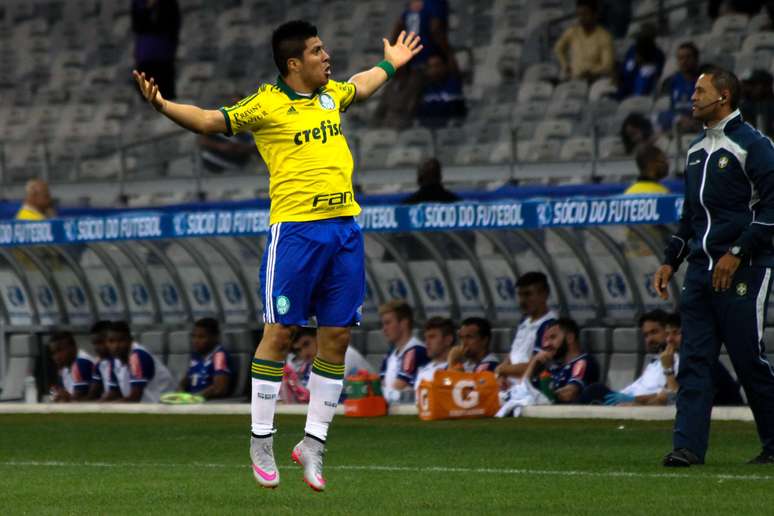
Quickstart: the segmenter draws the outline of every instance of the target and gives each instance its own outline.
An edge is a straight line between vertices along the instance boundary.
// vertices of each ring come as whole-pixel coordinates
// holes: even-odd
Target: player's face
[[[92,344],[95,354],[100,358],[108,358],[110,355],[107,345],[107,337],[105,333],[100,333],[92,336]]]
[[[645,321],[643,324],[641,329],[646,348],[649,353],[655,353],[660,351],[663,347],[665,343],[665,332],[663,324],[653,321]]]
[[[452,336],[447,336],[443,334],[442,330],[435,328],[425,330],[424,337],[428,355],[431,360],[441,357],[451,346]]]
[[[665,338],[667,345],[672,347],[676,350],[680,348],[681,340],[682,340],[681,329],[680,327],[671,326],[667,325],[665,329]]]
[[[709,122],[718,119],[717,113],[721,106],[720,100],[721,94],[712,83],[710,74],[701,74],[696,83],[694,92],[691,98],[692,106],[692,114],[694,118],[703,122]]]
[[[305,362],[313,361],[317,353],[317,347],[316,338],[310,335],[306,335],[298,339],[294,347],[294,351],[299,359]]]
[[[191,342],[192,348],[196,353],[203,354],[209,353],[215,345],[215,339],[203,328],[195,326],[194,327],[191,334]]]
[[[57,342],[52,343],[50,348],[51,352],[51,357],[53,361],[58,369],[66,367],[72,363],[72,359],[70,359],[70,350],[65,344]]]
[[[382,331],[387,341],[394,344],[400,341],[404,336],[404,325],[393,311],[381,315]]]
[[[475,325],[463,325],[460,329],[458,333],[459,340],[463,347],[463,353],[466,358],[471,359],[476,359],[486,353],[488,341],[480,335],[478,327]]]
[[[522,313],[530,316],[536,314],[544,309],[547,299],[546,291],[540,285],[534,284],[521,287],[519,287],[517,293],[518,297],[519,307]]]
[[[561,348],[566,347],[565,342],[565,334],[559,325],[553,325],[546,329],[543,336],[542,349],[555,354],[555,355],[560,354]]]
[[[108,333],[107,346],[111,356],[123,358],[127,356],[129,349],[131,345],[131,341],[127,337],[121,333],[110,331]]]
[[[683,73],[689,74],[695,72],[698,65],[697,61],[696,56],[692,50],[688,48],[681,48],[677,50],[676,56],[679,70]]]
[[[323,47],[323,43],[319,37],[306,39],[306,47],[303,54],[302,65],[300,70],[301,76],[305,83],[315,88],[326,85],[329,80],[331,73],[330,57]]]

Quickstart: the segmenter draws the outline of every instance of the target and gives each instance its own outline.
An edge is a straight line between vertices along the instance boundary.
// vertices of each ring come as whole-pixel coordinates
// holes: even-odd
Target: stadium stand
[[[266,198],[269,184],[261,158],[253,157],[242,169],[212,176],[201,169],[195,138],[161,117],[150,117],[131,80],[132,52],[129,6],[125,0],[8,0],[0,9],[0,174],[6,197],[18,196],[27,178],[45,176],[64,205],[113,206],[120,193],[132,208],[191,202],[203,191],[211,201]],[[633,97],[618,102],[609,98],[617,89],[611,80],[561,82],[551,50],[553,41],[574,18],[574,0],[450,0],[449,37],[463,77],[469,116],[464,124],[430,130],[416,125],[402,132],[370,125],[377,101],[352,107],[344,121],[356,161],[355,181],[365,194],[410,192],[416,181],[415,167],[429,155],[443,159],[445,183],[457,189],[488,191],[514,180],[524,184],[587,183],[592,176],[608,182],[633,180],[637,170],[625,153],[619,133],[623,119],[632,112],[654,118],[670,104],[667,96]],[[630,382],[639,371],[644,356],[636,329],[627,327],[637,313],[660,306],[669,309],[649,287],[667,228],[607,227],[560,230],[482,232],[456,243],[462,254],[450,256],[440,239],[418,238],[409,259],[398,235],[371,233],[366,236],[368,287],[362,327],[354,332],[353,343],[376,368],[388,349],[378,328],[377,306],[392,298],[407,298],[421,321],[434,315],[485,316],[494,321],[494,350],[506,354],[519,316],[514,289],[515,280],[523,272],[540,269],[548,274],[556,308],[586,326],[581,336],[614,389]],[[264,237],[226,237],[54,247],[29,247],[0,252],[0,291],[3,349],[0,355],[1,400],[21,398],[23,378],[41,356],[43,337],[54,326],[70,327],[84,335],[92,320],[127,318],[148,348],[166,362],[178,380],[188,346],[187,323],[196,318],[214,315],[225,323],[225,343],[239,369],[235,394],[245,394],[248,365],[260,326],[261,298],[256,274],[265,242]],[[177,64],[178,99],[212,107],[227,103],[233,91],[250,92],[260,81],[273,81],[276,74],[268,46],[272,26],[284,20],[302,16],[315,21],[332,54],[335,77],[343,79],[379,60],[381,40],[401,11],[402,2],[310,0],[292,3],[261,0],[180,0],[183,21]],[[661,78],[676,71],[675,51],[681,42],[692,41],[703,51],[702,61],[727,65],[741,75],[756,68],[773,71],[774,39],[766,16],[726,15],[711,21],[702,2],[679,0],[637,2],[627,36],[614,42],[618,52],[628,49],[642,23],[665,20],[657,42],[667,59]],[[693,135],[669,130],[656,139],[679,169]]]

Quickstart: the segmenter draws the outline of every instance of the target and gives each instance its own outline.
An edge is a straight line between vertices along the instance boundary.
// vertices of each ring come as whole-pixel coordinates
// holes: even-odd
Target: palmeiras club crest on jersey
[[[335,110],[335,103],[332,97],[326,93],[319,94],[319,103],[322,108],[326,110]]]
[[[276,299],[276,307],[279,314],[283,315],[287,314],[290,309],[290,300],[286,296],[282,295]]]
[[[719,158],[718,162],[718,166],[720,169],[724,169],[728,164],[729,160],[727,156],[723,156]]]

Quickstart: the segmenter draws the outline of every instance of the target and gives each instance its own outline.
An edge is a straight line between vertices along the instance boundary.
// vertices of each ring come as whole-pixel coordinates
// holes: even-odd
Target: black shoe
[[[672,451],[665,456],[662,462],[663,466],[668,467],[688,467],[692,465],[697,465],[705,463],[692,452],[685,448],[681,448]]]
[[[768,453],[764,451],[759,454],[759,455],[747,462],[747,464],[774,464],[774,454]]]

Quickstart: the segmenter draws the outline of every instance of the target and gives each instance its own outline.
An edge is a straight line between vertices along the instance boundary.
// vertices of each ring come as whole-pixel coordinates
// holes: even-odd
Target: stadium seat
[[[765,49],[752,52],[739,52],[734,55],[734,71],[737,76],[742,79],[749,77],[753,70],[760,69],[769,70],[772,60],[772,50]]]
[[[592,83],[589,90],[589,100],[593,102],[615,93],[618,90],[610,78],[600,78]]]
[[[638,373],[639,358],[637,354],[631,353],[614,353],[610,355],[607,376],[607,384],[613,391],[619,391],[634,381]]]
[[[718,17],[713,24],[711,32],[712,35],[722,35],[728,33],[744,33],[747,29],[749,21],[748,15],[740,14],[727,14]]]
[[[187,330],[175,331],[169,333],[168,344],[169,351],[166,362],[168,368],[176,385],[187,372],[189,366],[191,354],[190,337],[190,332]]]
[[[553,87],[551,83],[544,81],[535,81],[533,82],[524,82],[520,88],[517,99],[519,103],[530,102],[538,100],[549,101],[553,93]]]
[[[433,135],[428,129],[422,128],[413,128],[402,131],[399,136],[397,143],[409,147],[418,147],[424,150],[422,152],[427,152],[433,148]]]
[[[548,140],[550,141],[533,141],[528,143],[527,145],[525,154],[523,155],[524,161],[532,162],[539,161],[555,161],[559,154],[559,141]]]
[[[35,368],[35,361],[39,354],[37,336],[30,334],[15,334],[7,338],[8,346],[8,358],[5,371],[3,376],[2,391],[0,394],[0,401],[4,401],[19,400],[23,398],[24,392],[24,380],[26,376],[34,374]]]
[[[534,138],[536,142],[545,142],[551,140],[560,140],[568,137],[572,134],[573,128],[572,122],[568,120],[556,119],[546,120],[539,123],[536,128]]]
[[[552,101],[547,112],[547,116],[553,118],[564,118],[572,120],[576,120],[580,118],[584,108],[585,102],[579,99],[573,98],[572,99],[556,100]]]
[[[400,167],[414,167],[418,165],[425,156],[423,149],[416,147],[411,147],[397,146],[390,150],[387,156],[385,164],[387,168]]]
[[[610,136],[601,138],[599,144],[599,157],[602,159],[618,159],[626,157],[626,153],[620,137],[614,136]]]
[[[543,119],[548,109],[549,103],[545,101],[535,100],[536,101],[524,102],[518,102],[514,104],[511,119],[514,125],[518,125],[524,122],[538,121]]]
[[[616,353],[639,353],[644,351],[641,336],[638,328],[634,327],[617,327],[612,330],[611,352]]]
[[[557,65],[551,62],[545,62],[541,63],[536,63],[529,66],[526,70],[522,79],[525,83],[529,82],[548,81],[548,82],[557,80],[559,76],[559,70]]]
[[[489,155],[489,163],[494,164],[502,164],[509,163],[514,160],[513,151],[513,143],[510,141],[501,141],[493,146]]]
[[[650,113],[653,103],[652,98],[644,96],[632,96],[621,101],[617,110],[617,116],[622,119],[632,113],[637,113],[647,115]]]
[[[139,335],[139,343],[145,347],[160,360],[166,363],[167,357],[167,332],[162,330],[156,330],[152,331],[147,331]]]
[[[567,139],[562,145],[559,156],[560,159],[565,161],[578,160],[588,160],[592,158],[594,153],[593,144],[593,140],[588,137],[577,137]]]
[[[552,101],[571,99],[586,100],[589,92],[589,87],[587,82],[582,80],[571,80],[558,84],[554,91]]]

